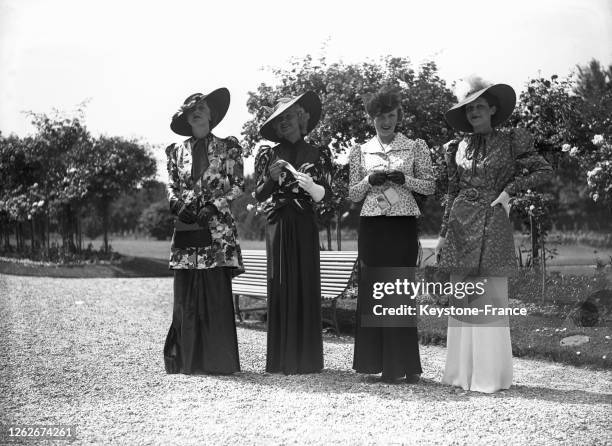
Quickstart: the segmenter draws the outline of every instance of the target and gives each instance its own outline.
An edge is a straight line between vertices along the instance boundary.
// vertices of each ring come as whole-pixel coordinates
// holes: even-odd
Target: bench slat
[[[335,300],[345,291],[352,274],[357,255],[357,251],[320,251],[321,299],[327,304],[331,303],[333,311],[333,319],[330,321],[339,335],[335,312]],[[265,299],[267,295],[267,261],[266,250],[242,250],[242,256],[246,272],[233,279],[233,292],[235,296],[242,295]],[[242,321],[241,310],[238,304],[238,297],[236,297],[236,313]],[[265,310],[265,307],[251,307],[243,310],[246,311]]]

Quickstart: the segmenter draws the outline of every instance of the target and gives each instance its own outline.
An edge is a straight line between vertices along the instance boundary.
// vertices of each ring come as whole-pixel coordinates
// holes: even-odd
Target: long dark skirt
[[[204,373],[213,374],[228,374],[240,371],[234,311],[232,296],[232,269],[225,267],[220,268],[193,270],[174,270],[174,299],[173,318],[164,349],[166,372],[190,374]]]
[[[358,297],[353,368],[358,372],[373,374],[382,372],[383,376],[390,379],[400,378],[404,376],[422,373],[419,351],[417,327],[362,327],[360,319],[360,303],[365,301],[365,287],[360,286]],[[358,248],[361,265],[376,267],[415,267],[418,256],[417,219],[411,216],[393,217],[360,217]]]
[[[274,212],[274,217],[268,220],[266,234],[268,265],[267,365],[266,370],[273,373],[282,372],[286,374],[311,373],[320,371],[323,367],[320,277],[319,237],[314,215],[310,213],[299,213],[289,205]]]

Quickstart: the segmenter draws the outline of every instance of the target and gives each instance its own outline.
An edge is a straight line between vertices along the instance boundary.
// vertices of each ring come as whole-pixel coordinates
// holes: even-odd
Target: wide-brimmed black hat
[[[170,126],[171,130],[176,133],[183,136],[193,136],[191,126],[187,121],[186,113],[192,109],[201,101],[205,101],[211,111],[211,118],[210,131],[221,122],[228,110],[230,101],[230,94],[228,88],[219,88],[206,95],[199,93],[193,94],[186,98],[184,102],[179,109],[173,116]]]
[[[461,101],[446,112],[445,117],[449,125],[455,129],[465,132],[473,132],[473,129],[466,116],[464,106],[472,102],[487,92],[497,98],[496,112],[491,116],[491,126],[495,127],[506,121],[511,115],[514,109],[516,102],[516,95],[514,89],[510,86],[506,84],[495,84],[470,93]]]
[[[280,142],[272,123],[274,119],[295,104],[302,106],[310,115],[307,127],[307,133],[311,132],[320,120],[322,108],[321,102],[317,94],[312,91],[307,91],[301,95],[291,98],[282,98],[278,100],[270,115],[262,125],[260,129],[260,134],[267,140],[275,142]]]

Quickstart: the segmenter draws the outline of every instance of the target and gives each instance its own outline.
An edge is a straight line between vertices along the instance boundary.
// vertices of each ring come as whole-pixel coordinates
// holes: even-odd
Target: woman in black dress
[[[321,114],[321,102],[315,93],[309,91],[295,98],[280,99],[271,114],[259,130],[263,137],[279,144],[273,147],[264,146],[259,150],[255,162],[256,187],[255,198],[262,203],[267,218],[266,241],[268,268],[267,362],[266,371],[273,373],[282,372],[286,374],[309,373],[319,372],[323,368],[320,275],[319,236],[315,215],[315,205],[325,197],[330,196],[331,158],[329,150],[312,146],[303,139],[317,124]]]
[[[188,97],[171,121],[171,129],[178,134],[189,138],[180,143],[171,145],[166,149],[168,174],[167,192],[171,210],[177,217],[171,248],[170,268],[174,270],[174,300],[173,317],[164,348],[165,366],[168,373],[195,373],[228,374],[240,371],[236,331],[232,297],[232,277],[244,271],[234,218],[230,209],[231,201],[241,195],[244,189],[242,150],[235,137],[220,139],[210,132],[223,118],[229,108],[230,94],[226,88],[220,88],[207,95],[197,93]]]
[[[415,267],[418,255],[417,217],[421,214],[412,192],[428,195],[434,192],[434,177],[428,148],[424,141],[410,139],[395,130],[402,117],[401,101],[398,93],[388,89],[384,89],[366,99],[365,107],[377,134],[364,144],[354,146],[350,153],[349,198],[355,202],[364,201],[360,215],[358,246],[360,262],[363,269],[370,267]],[[382,382],[395,383],[405,376],[408,382],[416,382],[421,371],[417,327],[401,327],[365,326],[361,319],[362,311],[371,295],[371,290],[366,289],[362,274],[359,286],[353,368],[360,373],[376,374],[382,372]]]

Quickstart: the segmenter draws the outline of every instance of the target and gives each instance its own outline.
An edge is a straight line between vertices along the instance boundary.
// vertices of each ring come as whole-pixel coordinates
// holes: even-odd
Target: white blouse
[[[435,182],[429,150],[425,142],[420,139],[412,140],[397,132],[392,142],[388,146],[383,147],[376,136],[362,145],[356,145],[351,150],[349,158],[350,165],[349,198],[356,203],[365,198],[360,216],[419,216],[420,212],[412,192],[428,195],[434,194],[435,188]],[[404,173],[406,182],[402,186],[387,180],[382,186],[371,186],[368,180],[369,173],[382,169],[387,171],[398,170]],[[380,206],[381,196],[384,192],[387,197],[391,196],[396,199],[387,200],[390,206]]]

